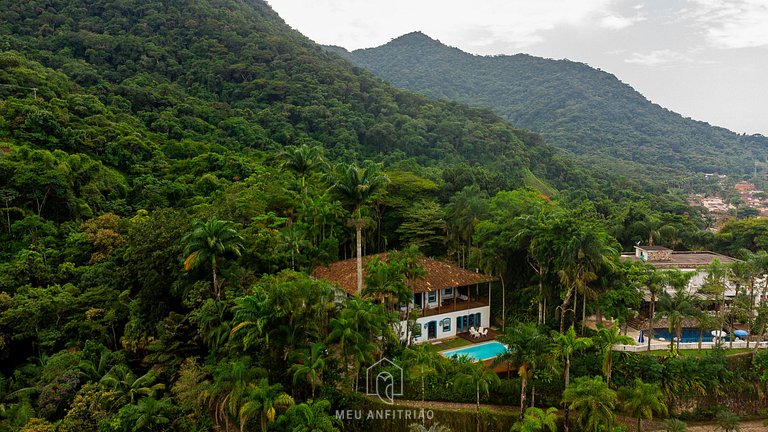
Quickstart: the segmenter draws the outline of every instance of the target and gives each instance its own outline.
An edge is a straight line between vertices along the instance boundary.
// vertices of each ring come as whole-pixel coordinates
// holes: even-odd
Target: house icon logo
[[[403,373],[402,368],[392,361],[385,357],[372,365],[366,369],[366,395],[377,395],[381,401],[390,405],[394,404],[394,396],[403,396]]]

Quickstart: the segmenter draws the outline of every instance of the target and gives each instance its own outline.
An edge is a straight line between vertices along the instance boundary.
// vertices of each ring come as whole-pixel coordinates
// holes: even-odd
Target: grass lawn
[[[461,338],[457,338],[445,341],[432,345],[438,351],[458,348],[466,346],[471,345],[471,342]]]

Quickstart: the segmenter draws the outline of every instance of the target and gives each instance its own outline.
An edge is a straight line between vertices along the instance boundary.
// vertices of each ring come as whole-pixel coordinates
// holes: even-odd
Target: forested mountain
[[[533,363],[557,365],[548,330],[578,323],[577,313],[555,315],[561,309],[627,320],[654,269],[619,259],[618,251],[646,238],[681,249],[759,250],[764,247],[768,223],[749,221],[725,227],[723,237],[706,230],[708,221],[663,179],[651,185],[605,170],[573,164],[567,154],[544,143],[540,135],[513,127],[494,113],[399,90],[290,29],[265,3],[253,0],[0,0],[0,432],[319,431],[405,431],[415,419],[339,420],[334,412],[383,407],[363,394],[367,369],[385,357],[404,365],[406,398],[481,404],[481,400],[524,406],[527,400],[559,407],[566,384],[557,376],[529,369],[530,386],[513,376],[479,394],[467,379],[491,379],[482,364],[440,357],[431,344],[411,345],[417,312],[400,309],[415,299],[409,284],[422,275],[421,257],[430,256],[500,277],[493,285],[493,325],[503,313],[528,324],[509,326],[548,356]],[[727,371],[723,353],[701,359],[661,360],[653,355],[617,357],[612,387],[632,386],[638,370],[656,371],[642,378],[661,385],[671,404],[704,394],[740,394],[768,370],[768,357],[714,377],[711,370]],[[312,268],[341,259],[387,251],[387,260],[368,260],[364,292],[350,298],[329,282],[309,276]],[[472,423],[509,426],[519,417],[516,412],[490,413],[437,408],[440,420],[459,432]],[[607,344],[573,354],[573,384],[598,374]],[[680,388],[692,368],[708,381]],[[403,318],[413,331],[399,335]]]
[[[391,163],[409,159],[425,165],[468,163],[480,163],[503,175],[504,187],[522,184],[528,170],[561,186],[572,176],[570,164],[544,145],[537,135],[514,129],[490,113],[447,102],[438,102],[393,88],[368,73],[329,53],[290,28],[264,3],[256,0],[143,2],[127,1],[37,1],[22,3],[7,0],[0,3],[3,17],[0,44],[4,57],[0,95],[9,101],[2,109],[2,134],[16,144],[85,153],[114,168],[137,171],[140,164],[161,157],[176,159],[216,147],[220,152],[274,149],[287,144],[321,144],[331,156],[349,159],[376,157]],[[45,129],[32,137],[23,132],[47,121]],[[55,71],[56,80],[46,80],[38,64]],[[34,102],[21,110],[12,109],[20,100],[32,98]],[[90,101],[79,109],[72,106],[74,98]],[[102,127],[109,128],[110,140],[103,139]],[[127,150],[131,154],[129,160],[116,155]]]
[[[609,73],[573,61],[545,59],[524,54],[489,56],[472,55],[442,44],[418,32],[399,37],[380,47],[358,50],[348,53],[337,47],[333,49],[399,87],[413,90],[434,98],[461,101],[474,106],[491,108],[514,125],[541,133],[549,143],[587,157],[593,162],[603,165],[616,163],[611,159],[633,162],[639,175],[643,175],[642,170],[672,169],[682,171],[746,174],[752,171],[755,160],[765,161],[768,156],[768,138],[758,135],[746,136],[683,117],[649,101],[638,92]],[[645,166],[639,170],[636,164]],[[620,164],[617,169],[627,168]]]

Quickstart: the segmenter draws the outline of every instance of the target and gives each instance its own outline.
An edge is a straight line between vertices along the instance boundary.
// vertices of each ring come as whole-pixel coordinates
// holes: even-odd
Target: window
[[[447,296],[452,296],[453,292],[453,288],[447,288],[445,289],[444,290],[444,295]]]
[[[462,317],[458,317],[457,316],[456,321],[457,332],[462,332],[463,330],[462,321]]]
[[[445,332],[450,332],[451,330],[451,320],[450,318],[446,318],[442,320],[442,331]]]
[[[421,336],[422,332],[422,328],[421,324],[417,323],[415,323],[413,329],[413,334],[414,338],[418,338]]]
[[[437,302],[437,293],[433,291],[428,293],[428,303],[433,303]]]

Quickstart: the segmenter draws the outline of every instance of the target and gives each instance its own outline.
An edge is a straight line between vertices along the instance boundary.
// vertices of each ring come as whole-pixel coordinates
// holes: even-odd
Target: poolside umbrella
[[[644,343],[644,332],[641,328],[640,333],[638,339],[638,343]]]
[[[727,333],[721,330],[713,330],[712,332],[711,330],[711,335],[717,338],[722,338],[726,336],[727,334]]]
[[[736,337],[746,337],[748,336],[748,332],[744,330],[736,330],[735,329],[734,334]]]

